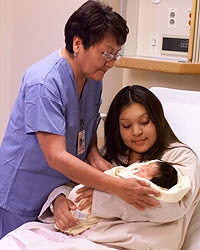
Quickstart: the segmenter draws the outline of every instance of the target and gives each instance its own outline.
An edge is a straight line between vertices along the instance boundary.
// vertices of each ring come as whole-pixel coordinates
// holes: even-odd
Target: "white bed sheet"
[[[30,222],[23,225],[12,233],[8,235],[1,239],[0,244],[0,249],[3,250],[117,250],[116,248],[112,248],[95,243],[84,238],[80,236],[74,236],[72,237],[67,235],[60,232],[56,232],[53,227],[53,224],[43,224],[41,228],[41,222]]]

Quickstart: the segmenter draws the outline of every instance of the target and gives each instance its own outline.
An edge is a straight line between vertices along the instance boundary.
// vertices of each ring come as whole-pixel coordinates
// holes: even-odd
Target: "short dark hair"
[[[116,39],[117,44],[121,46],[125,43],[129,30],[123,17],[116,12],[109,6],[99,2],[92,0],[87,1],[74,12],[70,17],[67,22],[65,26],[64,32],[65,36],[65,45],[67,50],[71,53],[73,53],[73,40],[75,36],[78,36],[82,41],[84,48],[87,49],[91,46],[99,42],[108,34],[113,35]]]
[[[159,167],[159,172],[157,176],[152,178],[151,181],[152,182],[161,187],[166,188],[168,189],[172,187],[176,184],[177,184],[178,178],[177,170],[168,162],[163,161],[159,161],[155,163],[157,163]]]
[[[162,105],[158,98],[148,89],[142,86],[138,85],[134,85],[130,86],[127,86],[120,90],[114,98],[110,106],[105,122],[105,159],[111,162],[114,161],[119,165],[124,165],[123,161],[121,160],[121,156],[127,156],[128,147],[124,144],[120,134],[119,123],[119,117],[121,112],[124,107],[128,107],[134,103],[140,103],[146,110],[148,114],[150,119],[156,127],[157,138],[155,144],[146,152],[141,155],[140,161],[146,161],[156,159],[160,159],[164,152],[167,148],[172,142],[179,142],[178,138],[174,134],[165,117]]]

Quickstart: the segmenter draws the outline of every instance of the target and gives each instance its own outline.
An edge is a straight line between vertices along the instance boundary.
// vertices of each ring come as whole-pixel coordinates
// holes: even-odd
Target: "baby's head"
[[[166,188],[170,188],[176,184],[177,184],[178,176],[177,171],[170,163],[163,161],[155,161],[143,166],[138,173],[139,177],[143,177],[149,180],[155,184],[161,187]]]

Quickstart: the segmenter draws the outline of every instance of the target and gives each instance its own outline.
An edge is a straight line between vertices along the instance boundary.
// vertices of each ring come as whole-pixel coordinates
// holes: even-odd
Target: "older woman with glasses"
[[[120,56],[121,46],[125,43],[128,32],[128,28],[124,19],[110,7],[99,2],[91,0],[86,2],[70,16],[65,26],[65,47],[54,52],[29,68],[23,76],[22,85],[15,103],[0,150],[0,238],[25,222],[36,220],[41,208],[49,193],[55,188],[71,180],[77,183],[81,183],[87,186],[115,194],[130,204],[142,210],[159,204],[147,194],[160,195],[156,191],[145,184],[134,179],[126,180],[114,178],[103,173],[104,170],[111,168],[111,164],[104,160],[99,154],[96,143],[96,132],[99,115],[99,108],[101,104],[102,78]],[[78,223],[75,218],[71,218],[71,225]]]

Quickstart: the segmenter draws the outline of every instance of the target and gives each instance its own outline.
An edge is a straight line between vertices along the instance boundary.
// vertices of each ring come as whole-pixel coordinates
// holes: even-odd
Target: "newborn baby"
[[[117,178],[136,178],[140,180],[145,180],[151,184],[149,185],[161,192],[161,196],[155,198],[169,203],[178,202],[188,192],[191,186],[188,176],[183,176],[175,167],[173,167],[170,163],[158,160],[153,160],[148,162],[142,163],[135,163],[127,167],[119,166],[105,171],[105,173]],[[88,207],[88,208],[81,211],[79,210],[72,211],[73,215],[80,220],[79,224],[69,229],[64,232],[73,235],[79,234],[91,227],[97,224],[101,218],[93,215],[88,210],[92,207]],[[79,184],[73,188],[67,198],[71,200],[78,206],[82,201],[78,203],[74,202],[77,195],[76,191],[84,185]]]

